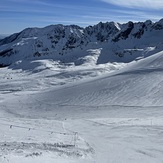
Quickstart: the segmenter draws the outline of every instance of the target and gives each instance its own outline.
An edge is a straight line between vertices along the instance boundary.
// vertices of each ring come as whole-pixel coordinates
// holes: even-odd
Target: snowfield
[[[59,69],[57,63],[49,60],[43,60],[31,62],[33,66],[32,70],[25,69],[25,63],[23,69],[18,69],[15,67],[1,68],[0,85],[0,163],[50,163],[54,162],[59,163],[125,163],[162,163],[163,161],[163,95],[163,77],[162,73],[163,67],[163,52],[158,53],[143,59],[126,64],[115,64],[115,69],[110,69],[110,64],[105,64],[97,66],[90,65],[82,66],[64,65]],[[119,71],[116,67],[120,67]]]
[[[53,25],[43,28],[28,28],[20,32],[0,40],[0,163],[140,163],[163,163],[163,37],[163,18],[159,21],[154,23],[150,21],[134,23],[130,22],[123,24],[113,22],[99,23],[96,25],[84,28],[74,25],[67,26],[61,25]]]

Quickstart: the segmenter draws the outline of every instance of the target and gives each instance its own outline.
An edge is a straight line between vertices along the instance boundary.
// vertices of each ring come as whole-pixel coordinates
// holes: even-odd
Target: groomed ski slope
[[[136,163],[140,162],[145,163],[163,163],[163,156],[163,93],[163,51],[154,55],[138,61],[134,61],[122,69],[109,73],[105,73],[102,75],[87,79],[70,81],[67,85],[58,84],[53,87],[50,83],[54,82],[55,77],[48,80],[38,73],[31,73],[27,71],[13,70],[5,68],[1,69],[1,74],[4,77],[1,84],[0,105],[0,127],[2,132],[0,134],[0,162],[4,163],[8,162],[13,163],[49,163],[53,162],[64,163]]]

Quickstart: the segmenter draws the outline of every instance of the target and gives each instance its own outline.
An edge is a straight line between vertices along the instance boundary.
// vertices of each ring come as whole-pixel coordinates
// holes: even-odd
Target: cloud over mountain
[[[156,1],[150,0],[133,0],[135,1],[127,0],[115,0],[117,1],[113,0],[102,0],[100,1],[106,2],[111,4],[125,7],[130,8],[140,8],[155,9],[163,9],[163,1],[161,0],[154,0]]]

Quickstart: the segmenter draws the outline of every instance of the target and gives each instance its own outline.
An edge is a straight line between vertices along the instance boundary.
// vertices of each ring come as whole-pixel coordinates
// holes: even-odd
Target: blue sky
[[[163,0],[0,0],[0,34],[10,34],[21,31],[25,28],[30,27],[43,27],[52,24],[76,24],[83,27],[96,24],[101,21],[103,22],[110,21],[114,21],[122,23],[129,21],[143,21],[149,19],[156,21],[163,18]]]

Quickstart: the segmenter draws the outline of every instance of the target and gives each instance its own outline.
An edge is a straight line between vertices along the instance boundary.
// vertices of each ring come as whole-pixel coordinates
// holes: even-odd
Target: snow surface
[[[84,28],[73,25],[69,26],[57,25],[52,25],[42,29],[38,28],[28,28],[19,33],[15,34],[0,41],[0,67],[0,89],[0,163],[111,163],[163,163],[163,41],[162,37],[163,33],[162,19],[158,22],[154,23],[150,21],[135,23],[129,22],[125,24],[121,24],[112,22],[102,23]],[[6,67],[2,66],[10,65]]]
[[[56,162],[61,163],[97,163],[101,162],[106,163],[136,163],[140,162],[145,163],[159,163],[163,162],[163,104],[162,96],[163,98],[163,51],[149,57],[140,60],[134,61],[124,66],[117,63],[116,67],[120,66],[120,70],[116,71],[110,71],[109,63],[97,66],[93,63],[101,49],[91,50],[93,54],[93,58],[86,58],[91,64],[84,66],[76,66],[72,65],[60,67],[61,65],[51,60],[38,60],[30,62],[31,71],[21,61],[16,64],[22,64],[22,69],[16,68],[16,65],[0,69],[1,74],[0,93],[0,163],[46,163]],[[152,48],[147,49],[152,51]]]

